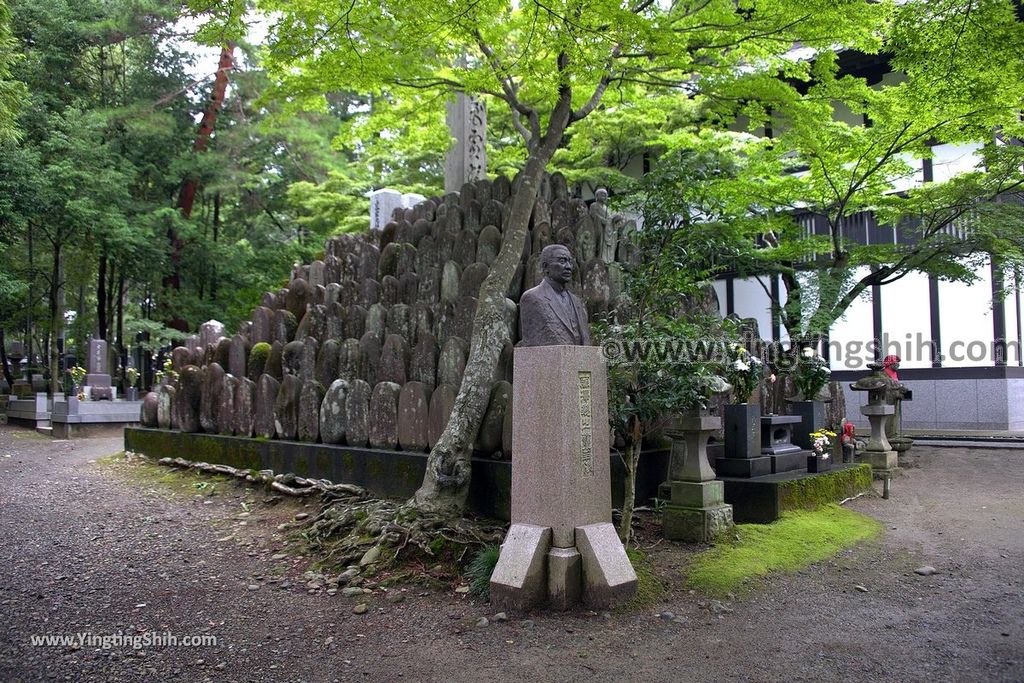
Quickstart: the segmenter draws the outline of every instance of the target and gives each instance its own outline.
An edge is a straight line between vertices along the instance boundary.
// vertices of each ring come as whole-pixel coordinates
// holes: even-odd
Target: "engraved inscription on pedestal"
[[[580,460],[581,474],[587,478],[594,476],[592,406],[592,377],[590,372],[581,370],[578,374],[579,403],[581,443]]]

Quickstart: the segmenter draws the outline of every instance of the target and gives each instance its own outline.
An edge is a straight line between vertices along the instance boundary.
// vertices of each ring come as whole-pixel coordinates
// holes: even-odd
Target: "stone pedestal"
[[[741,477],[756,477],[771,474],[771,459],[761,454],[761,417],[759,404],[743,404],[725,405],[724,430],[724,456],[715,460],[715,471],[718,476]]]
[[[771,415],[761,417],[761,453],[770,459],[772,475],[806,468],[806,456],[810,453],[792,442],[794,431],[801,423],[802,418],[797,415]]]
[[[682,419],[677,428],[667,432],[672,440],[670,460],[670,479],[671,499],[664,509],[662,515],[664,536],[669,539],[693,542],[708,542],[733,526],[732,506],[724,502],[724,483],[715,479],[715,472],[710,468],[707,455],[707,442],[711,434],[719,428],[721,420],[716,417],[701,415]],[[753,460],[745,458],[733,458],[732,460]]]
[[[889,442],[884,429],[887,418],[895,412],[895,406],[882,403],[871,403],[861,407],[861,413],[869,418],[871,433],[865,449],[857,454],[858,461],[870,463],[876,474],[884,475],[891,472],[898,467],[898,455]]]
[[[600,608],[634,593],[637,579],[612,525],[606,366],[599,348],[579,346],[516,347],[512,410],[512,524],[490,583],[492,602],[499,606],[523,610],[546,600],[556,608],[569,608],[581,599],[588,605]]]

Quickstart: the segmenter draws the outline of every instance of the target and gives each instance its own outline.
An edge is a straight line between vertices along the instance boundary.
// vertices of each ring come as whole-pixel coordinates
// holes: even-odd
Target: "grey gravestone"
[[[181,369],[190,363],[191,357],[191,352],[186,347],[175,347],[171,353],[172,369],[176,372],[180,372]]]
[[[561,173],[557,172],[550,175],[551,194],[553,199],[560,199],[565,200],[569,197],[567,182],[564,176]]]
[[[200,403],[199,420],[202,431],[212,434],[218,433],[218,414],[221,396],[225,383],[225,371],[219,363],[212,363],[202,369],[200,383]]]
[[[386,308],[390,308],[400,301],[400,297],[399,282],[397,278],[391,275],[387,275],[382,278],[381,282],[380,305]]]
[[[217,433],[224,435],[233,435],[236,419],[235,412],[236,408],[235,403],[235,392],[240,379],[230,374],[225,374],[222,379],[222,386],[216,410]]]
[[[387,311],[385,326],[385,334],[394,334],[399,335],[407,340],[411,340],[414,335],[414,329],[411,308],[405,304],[397,304]]]
[[[465,268],[461,275],[459,287],[459,296],[468,297],[477,297],[482,284],[486,278],[488,273],[488,267],[482,263],[472,263]]]
[[[404,338],[396,334],[389,334],[386,338],[382,349],[378,377],[378,382],[392,382],[400,386],[406,383],[408,374],[409,356],[408,346]]]
[[[274,378],[279,381],[283,378],[283,352],[284,344],[280,341],[274,341],[271,345],[271,349],[264,370],[264,372],[270,375]]]
[[[338,357],[337,370],[337,376],[350,382],[356,379],[361,379],[364,375],[361,360],[361,351],[360,344],[358,339],[349,338],[340,344]]]
[[[396,277],[401,277],[401,275],[407,272],[414,272],[417,259],[417,248],[411,244],[406,243],[401,245],[401,249],[398,257],[396,273]]]
[[[415,344],[419,341],[421,335],[426,334],[433,336],[435,328],[435,324],[433,307],[424,303],[417,303],[411,309],[411,319],[412,337],[411,341]]]
[[[279,341],[282,345],[287,343],[293,339],[298,324],[296,318],[290,311],[282,309],[275,310],[272,334],[274,341]]]
[[[314,378],[324,386],[330,386],[333,381],[338,377],[338,368],[340,349],[341,345],[336,339],[327,339],[320,348],[318,352]]]
[[[428,333],[421,333],[413,350],[410,362],[410,379],[421,383],[431,388],[436,385],[436,378],[438,354],[437,343],[433,336]]]
[[[482,230],[477,241],[477,246],[476,261],[482,263],[487,266],[490,266],[496,258],[501,248],[502,238],[500,231],[493,225],[487,225]]]
[[[344,308],[358,304],[360,296],[360,286],[354,280],[346,279],[339,284],[339,291],[337,301]]]
[[[231,339],[224,337],[217,344],[211,360],[221,365],[226,371],[230,364]]]
[[[324,305],[329,306],[334,303],[338,303],[338,299],[341,298],[341,285],[337,283],[332,283],[327,286],[327,296],[324,297]]]
[[[347,338],[358,338],[362,337],[366,329],[365,325],[367,314],[366,309],[360,305],[354,305],[345,309],[342,321],[342,330]]]
[[[477,305],[477,299],[470,296],[460,296],[455,303],[455,319],[454,336],[467,340],[472,339],[473,326]]]
[[[472,200],[463,206],[463,219],[464,229],[471,231],[474,234],[478,234],[481,228],[482,204],[478,201]]]
[[[382,282],[384,277],[389,275],[394,277],[398,270],[398,262],[401,249],[399,244],[393,242],[388,244],[382,249],[378,268],[377,279]]]
[[[438,253],[434,238],[428,234],[423,237],[420,241],[417,250],[416,272],[422,275],[429,267],[437,267],[438,263]]]
[[[372,448],[394,450],[397,445],[397,414],[398,398],[400,391],[399,385],[391,382],[379,382],[374,388],[371,398],[369,412],[369,443]]]
[[[379,282],[374,279],[367,279],[362,281],[358,303],[364,307],[368,307],[379,302],[380,298],[380,291],[381,287]]]
[[[457,235],[463,230],[463,222],[462,211],[460,207],[456,205],[450,205],[446,214],[445,221],[445,232]]]
[[[398,442],[401,450],[413,452],[429,450],[429,410],[430,388],[422,383],[413,381],[407,383],[401,388],[398,403]]]
[[[255,411],[255,397],[256,385],[250,378],[240,378],[234,386],[234,420],[233,431],[236,436],[249,437],[253,435]]]
[[[552,243],[552,228],[550,223],[541,223],[536,225],[531,232],[532,244],[532,254],[539,254],[544,248]]]
[[[564,199],[555,199],[551,204],[551,224],[553,232],[556,234],[563,229],[567,228],[571,225],[570,210],[568,201]]]
[[[190,365],[182,369],[179,375],[179,385],[175,396],[174,409],[177,420],[172,415],[172,421],[176,422],[180,431],[192,433],[200,431],[199,413],[201,398],[201,371],[199,367]]]
[[[341,279],[341,260],[336,256],[332,254],[327,254],[324,259],[325,267],[324,278],[325,276],[325,285],[330,292],[331,285],[337,285]]]
[[[563,227],[557,231],[556,237],[554,243],[561,244],[573,251],[577,250],[577,243],[576,234],[571,227]]]
[[[176,392],[172,386],[162,385],[157,390],[157,405],[156,426],[162,429],[170,429],[172,425],[172,414]]]
[[[303,383],[300,394],[297,427],[297,436],[302,442],[316,443],[319,438],[319,412],[324,396],[324,387],[318,382],[314,380]]]
[[[319,428],[321,441],[326,444],[343,444],[346,430],[346,422],[345,401],[348,391],[349,384],[346,380],[338,379],[333,382],[328,389],[321,403],[319,411]]]
[[[111,386],[110,368],[106,341],[101,339],[90,339],[88,346],[87,374],[85,380],[85,386],[105,388]]]
[[[586,262],[596,257],[597,249],[597,242],[595,238],[594,226],[588,214],[581,218],[577,225],[576,232],[576,244],[575,255],[577,259],[582,262]]]
[[[237,334],[232,338],[229,353],[229,364],[228,369],[229,373],[236,377],[242,377],[246,376],[247,362],[251,347],[248,340]]]
[[[360,281],[376,277],[378,272],[379,259],[380,253],[377,247],[363,240],[358,241],[357,266],[356,279]]]
[[[502,224],[504,209],[502,202],[491,199],[485,203],[483,207],[481,213],[480,221],[482,225],[493,225],[500,231],[503,226]]]
[[[539,196],[534,205],[530,225],[532,230],[536,230],[537,227],[543,224],[551,224],[551,210],[549,202]]]
[[[297,376],[304,380],[312,378],[312,374],[305,377],[303,375],[305,363],[306,346],[304,342],[296,340],[288,343],[284,347],[282,355],[282,367],[284,375],[292,375]]]
[[[211,320],[204,323],[200,326],[200,345],[204,347],[210,347],[216,344],[225,334],[225,329],[223,324],[215,320]]]
[[[304,381],[315,379],[317,354],[319,345],[316,339],[306,336],[303,340],[304,350],[299,376]]]
[[[417,297],[419,301],[430,303],[434,303],[440,300],[440,296],[441,278],[440,271],[437,266],[432,266],[420,272]]]
[[[462,230],[457,237],[453,250],[452,259],[463,268],[465,268],[476,261],[477,243],[477,239],[473,232],[466,230]]]
[[[335,302],[328,305],[326,318],[325,322],[324,333],[326,339],[339,339],[345,337],[343,325],[344,309],[340,303]]]
[[[499,355],[498,363],[495,372],[495,381],[505,381],[511,383],[513,378],[514,342],[510,340],[505,342]]]
[[[305,315],[306,307],[311,297],[308,284],[305,280],[299,279],[291,281],[289,285],[285,304],[288,311],[294,316],[296,320],[300,320]]]
[[[519,328],[518,319],[518,315],[519,309],[517,304],[509,298],[505,298],[504,314],[505,320],[508,330],[509,340],[513,343],[518,342],[518,332]]]
[[[262,295],[261,301],[261,306],[268,309],[273,309],[277,307],[276,299],[276,295],[271,292],[267,292]]]
[[[478,432],[475,446],[477,450],[487,455],[491,456],[502,451],[502,443],[505,415],[511,406],[512,386],[507,382],[497,382],[492,389],[488,406]]]
[[[512,192],[512,184],[508,177],[504,175],[499,175],[492,181],[491,192],[492,198],[498,201],[503,202],[507,201],[510,197]]]
[[[437,380],[439,385],[446,384],[455,388],[460,388],[468,356],[468,343],[459,337],[452,337],[446,341],[439,357],[437,373]]]
[[[409,241],[419,249],[420,249],[424,238],[430,234],[430,223],[424,218],[419,218],[413,222],[412,229]],[[419,255],[417,255],[417,263],[419,263]]]
[[[397,223],[393,220],[391,220],[386,223],[381,231],[379,244],[381,249],[381,261],[383,262],[385,258],[384,254],[388,246],[394,243],[395,238],[397,231]],[[394,213],[390,218],[394,219]]]
[[[263,342],[270,343],[272,340],[272,325],[274,314],[273,310],[265,306],[260,306],[255,309],[252,318],[252,340],[253,344]]]
[[[158,419],[159,397],[156,392],[149,392],[144,396],[140,410],[140,424],[144,427],[154,428],[158,426]],[[169,416],[169,410],[167,414]]]
[[[373,386],[377,384],[381,352],[381,346],[377,338],[370,332],[366,332],[359,341],[360,353],[360,363],[363,373],[363,379]]]
[[[381,304],[374,304],[368,309],[366,319],[364,335],[368,334],[373,336],[380,343],[382,343],[386,333],[386,321],[387,311]]]
[[[274,408],[274,416],[275,430],[279,439],[286,440],[295,440],[298,433],[298,412],[303,385],[303,381],[294,375],[286,374],[277,393]]]
[[[312,285],[310,290],[309,305],[324,305],[326,298],[326,289],[324,285]]]
[[[456,395],[455,390],[449,385],[441,384],[432,393],[429,407],[428,444],[430,448],[434,447],[442,434],[447,424],[454,406]]]
[[[418,297],[419,285],[419,276],[413,272],[404,272],[399,279],[399,301],[410,306],[416,303]]]
[[[347,445],[355,447],[366,447],[369,442],[369,410],[371,395],[371,389],[368,383],[360,379],[349,383],[349,389],[345,399],[345,415],[346,425],[345,438]]]
[[[600,258],[593,258],[584,267],[582,282],[583,298],[587,307],[588,315],[592,318],[607,311],[611,298],[607,263]]]
[[[275,406],[280,387],[278,380],[267,374],[263,374],[256,384],[253,412],[253,430],[256,437],[266,439],[271,439],[276,435],[275,418]]]

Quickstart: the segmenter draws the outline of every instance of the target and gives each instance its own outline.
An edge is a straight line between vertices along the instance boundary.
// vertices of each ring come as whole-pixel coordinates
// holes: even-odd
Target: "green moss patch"
[[[832,556],[838,551],[879,535],[882,529],[880,522],[861,514],[832,504],[813,511],[787,512],[777,521],[769,525],[745,524],[735,526],[735,533],[739,540],[719,545],[698,555],[687,570],[687,586],[712,594],[721,595],[749,588],[749,579],[765,576],[773,572],[792,572]]]
[[[872,485],[872,467],[866,463],[855,466],[780,484],[780,510],[785,511],[815,509],[827,504],[837,502],[871,489]]]
[[[631,599],[616,609],[617,612],[634,612],[648,608],[657,602],[666,590],[665,584],[658,575],[656,569],[643,551],[638,549],[627,549],[626,551],[638,579],[637,591]]]

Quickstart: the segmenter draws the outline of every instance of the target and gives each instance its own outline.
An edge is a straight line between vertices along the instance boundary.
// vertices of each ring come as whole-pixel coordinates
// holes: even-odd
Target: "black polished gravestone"
[[[720,477],[757,477],[772,474],[772,460],[761,452],[761,418],[759,405],[743,403],[726,405],[723,423],[724,439],[723,456],[715,460],[715,474]]]

